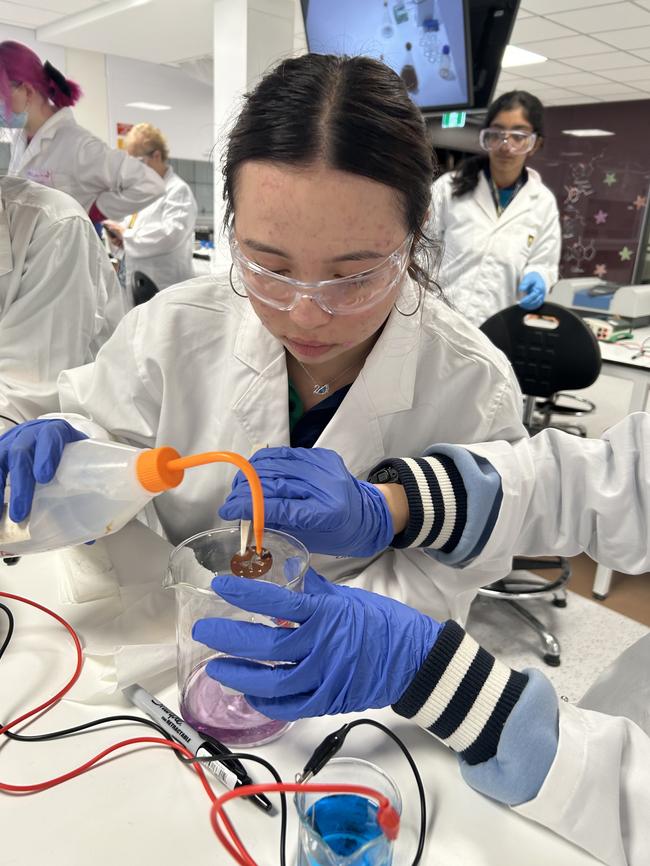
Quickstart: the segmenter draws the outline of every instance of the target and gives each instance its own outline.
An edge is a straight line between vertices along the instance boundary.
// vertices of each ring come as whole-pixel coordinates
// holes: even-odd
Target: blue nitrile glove
[[[37,419],[20,424],[0,436],[0,494],[3,498],[7,475],[10,474],[10,499],[9,516],[12,521],[19,522],[25,519],[30,513],[34,491],[35,483],[45,484],[52,480],[58,467],[65,444],[89,438],[62,419]]]
[[[524,295],[518,302],[519,306],[528,311],[538,309],[544,302],[547,291],[546,284],[542,276],[536,272],[530,272],[524,276],[518,287],[518,292]]]
[[[265,499],[265,526],[289,532],[306,546],[310,552],[351,556],[371,556],[387,548],[394,537],[392,517],[386,499],[376,487],[351,475],[340,456],[332,450],[279,447],[260,449],[250,460],[261,480]],[[250,487],[240,471],[234,479],[232,490],[218,514],[225,520],[252,519]]]
[[[272,584],[227,575],[213,578],[212,587],[222,598],[242,609],[297,623],[297,628],[276,627],[219,618],[198,620],[193,627],[193,638],[219,651],[243,658],[219,658],[208,662],[207,673],[225,685],[243,692],[251,705],[271,718],[287,720],[385,707],[397,701],[420,668],[443,626],[425,615],[390,598],[366,591],[332,584],[309,568],[305,576],[304,593],[293,592]],[[257,664],[252,660],[294,663],[274,667]]]

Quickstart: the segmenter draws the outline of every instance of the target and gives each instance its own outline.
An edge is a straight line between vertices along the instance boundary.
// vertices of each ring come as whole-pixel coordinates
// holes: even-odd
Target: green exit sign
[[[464,127],[466,120],[466,112],[462,111],[457,112],[451,112],[443,113],[442,118],[442,129]]]

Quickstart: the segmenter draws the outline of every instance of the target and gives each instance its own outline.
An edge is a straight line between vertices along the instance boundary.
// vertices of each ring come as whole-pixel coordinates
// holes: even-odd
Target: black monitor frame
[[[448,105],[436,106],[418,106],[425,116],[436,115],[449,111],[466,110],[472,108],[474,104],[473,87],[472,38],[470,18],[471,10],[475,0],[461,0],[463,6],[464,26],[466,75],[467,85],[467,101]],[[310,0],[301,0],[301,4],[306,37],[309,50],[311,51],[306,24]],[[509,0],[518,6],[520,0]],[[361,0],[350,0],[350,2],[361,2]]]

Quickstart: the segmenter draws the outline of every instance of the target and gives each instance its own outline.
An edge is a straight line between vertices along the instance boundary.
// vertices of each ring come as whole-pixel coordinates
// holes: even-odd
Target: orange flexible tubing
[[[257,555],[261,555],[264,530],[264,501],[262,487],[259,477],[250,462],[236,452],[216,451],[196,454],[170,460],[167,466],[173,470],[183,470],[211,463],[222,462],[227,462],[235,465],[243,472],[251,488],[253,525],[254,535]]]

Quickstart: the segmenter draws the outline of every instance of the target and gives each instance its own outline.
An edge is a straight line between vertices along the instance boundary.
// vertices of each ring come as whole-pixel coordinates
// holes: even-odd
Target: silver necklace
[[[327,383],[319,384],[313,377],[307,368],[296,358],[295,359],[311,381],[313,385],[313,395],[322,396],[329,394],[332,385],[357,365],[356,363],[349,366]]]

